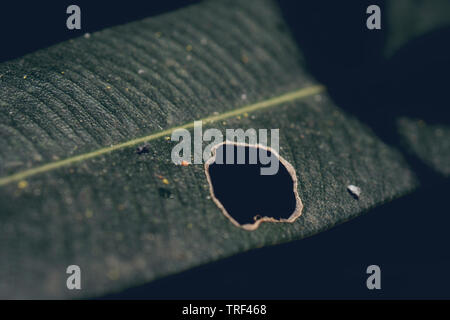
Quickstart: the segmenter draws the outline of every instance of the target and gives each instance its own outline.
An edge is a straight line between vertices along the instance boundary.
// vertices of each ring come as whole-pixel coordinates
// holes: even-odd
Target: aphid
[[[348,192],[356,199],[359,199],[361,193],[361,189],[358,187],[354,185],[348,185],[347,188]]]
[[[136,153],[140,155],[145,153],[149,153],[150,151],[150,145],[146,144],[142,146],[141,146],[136,149]]]

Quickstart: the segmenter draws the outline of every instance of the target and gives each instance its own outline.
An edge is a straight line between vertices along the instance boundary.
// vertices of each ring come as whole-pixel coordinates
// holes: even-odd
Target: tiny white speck
[[[202,45],[206,45],[207,43],[207,39],[206,38],[202,38],[200,42],[201,42]]]
[[[348,191],[357,198],[359,198],[359,197],[361,193],[361,189],[358,187],[354,185],[348,185],[347,188]]]
[[[244,100],[248,99],[247,98],[247,96],[245,93],[241,95],[241,99]]]
[[[91,37],[90,33],[85,33],[84,36],[84,38],[89,39]]]
[[[142,74],[146,72],[142,69],[139,69],[138,72],[138,74]]]
[[[192,60],[192,56],[191,55],[187,55],[186,57],[187,61],[191,61]]]

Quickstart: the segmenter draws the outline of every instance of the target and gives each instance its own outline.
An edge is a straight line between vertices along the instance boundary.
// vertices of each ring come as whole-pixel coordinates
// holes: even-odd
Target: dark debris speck
[[[172,197],[172,193],[169,189],[163,188],[158,188],[158,192],[160,197],[165,198],[170,198]]]
[[[136,153],[140,155],[145,153],[149,153],[150,151],[150,146],[148,144],[144,144],[146,145],[141,146],[136,149]]]

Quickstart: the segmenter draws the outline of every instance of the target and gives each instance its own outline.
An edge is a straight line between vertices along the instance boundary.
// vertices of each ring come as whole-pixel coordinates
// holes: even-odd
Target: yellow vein
[[[153,140],[169,135],[174,131],[178,129],[186,129],[193,128],[194,122],[192,122],[158,132],[154,133],[150,135],[134,139],[118,144],[96,150],[88,153],[82,154],[62,160],[56,161],[40,166],[26,170],[4,177],[0,178],[0,186],[19,181],[34,175],[47,172],[53,170],[79,162],[87,160],[110,152],[129,147],[145,142]],[[199,120],[208,123],[226,119],[246,113],[250,113],[256,111],[275,106],[319,93],[325,91],[324,87],[320,85],[316,85],[294,91],[256,103],[233,110],[217,115],[207,117]]]

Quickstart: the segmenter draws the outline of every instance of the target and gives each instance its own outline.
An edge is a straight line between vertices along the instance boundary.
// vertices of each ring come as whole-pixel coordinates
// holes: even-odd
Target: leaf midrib
[[[164,130],[145,136],[129,140],[125,142],[107,147],[101,148],[90,152],[67,158],[63,160],[56,161],[22,171],[0,178],[0,186],[2,186],[25,179],[38,174],[48,172],[62,167],[71,165],[75,163],[84,161],[101,155],[132,146],[157,139],[170,134],[177,129],[188,129],[194,127],[194,121],[213,122],[229,118],[243,114],[281,105],[283,103],[289,102],[319,93],[325,91],[325,87],[321,85],[316,85],[299,89],[249,105],[219,114],[192,121],[183,125],[177,126]]]

